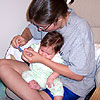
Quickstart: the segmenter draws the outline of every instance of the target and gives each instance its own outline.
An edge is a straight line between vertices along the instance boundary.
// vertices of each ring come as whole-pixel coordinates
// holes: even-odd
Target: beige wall
[[[77,13],[77,14],[86,19],[89,23],[93,31],[94,35],[94,39],[96,43],[100,43],[100,0],[75,0],[75,1],[71,6]]]
[[[13,37],[14,36],[21,33],[26,25],[28,24],[26,20],[26,12],[29,4],[31,0],[0,0],[0,58],[3,58],[6,51],[8,47],[10,42]]]

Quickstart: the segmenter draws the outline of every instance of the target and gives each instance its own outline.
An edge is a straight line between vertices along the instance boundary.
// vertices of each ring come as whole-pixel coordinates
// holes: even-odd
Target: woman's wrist
[[[47,58],[46,58],[42,56],[41,55],[40,59],[38,59],[40,63],[45,64],[44,62],[45,62]]]
[[[21,36],[26,40],[27,43],[32,37],[32,36],[30,31],[27,27],[22,34]]]

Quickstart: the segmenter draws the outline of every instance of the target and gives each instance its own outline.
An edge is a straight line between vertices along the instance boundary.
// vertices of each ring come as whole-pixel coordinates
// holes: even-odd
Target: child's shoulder
[[[32,44],[31,47],[34,51],[38,52],[38,50],[40,46],[40,44]]]
[[[63,64],[64,63],[64,59],[63,61],[61,54],[60,56],[60,53],[57,53],[53,58],[52,61]]]

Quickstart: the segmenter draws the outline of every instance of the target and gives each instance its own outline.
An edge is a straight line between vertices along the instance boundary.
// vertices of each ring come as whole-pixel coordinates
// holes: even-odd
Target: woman
[[[60,78],[63,83],[64,87],[64,95],[63,100],[75,100],[79,98],[80,97],[85,97],[90,90],[95,86],[94,80],[95,68],[95,60],[94,49],[93,34],[90,28],[90,27],[86,21],[78,16],[76,14],[72,9],[69,9],[65,1],[66,0],[33,0],[29,8],[28,15],[29,13],[29,18],[32,23],[32,24],[28,26],[22,34],[15,37],[12,41],[12,43],[13,47],[18,48],[19,44],[20,46],[24,45],[33,37],[36,43],[40,42],[40,41],[44,36],[47,32],[55,31],[55,30],[59,32],[63,35],[65,41],[60,53],[62,56],[64,60],[64,65],[56,63],[45,58],[40,55],[34,51],[27,49],[26,48],[23,52],[22,57],[26,62],[31,63],[41,63],[47,66],[56,72],[60,74]],[[0,60],[0,77],[1,79],[7,86],[9,88],[14,92],[20,97],[25,100],[51,100],[52,96],[48,90],[46,90],[39,92],[35,90],[32,90],[26,82],[22,79],[21,75],[23,71],[29,70],[27,64],[16,61],[11,60],[7,60],[3,59],[5,60]]]

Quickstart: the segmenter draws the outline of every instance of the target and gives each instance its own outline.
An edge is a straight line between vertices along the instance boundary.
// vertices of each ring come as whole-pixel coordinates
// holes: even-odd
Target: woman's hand
[[[22,59],[29,63],[36,63],[41,62],[41,61],[43,58],[41,55],[36,52],[31,48],[27,48],[23,50],[22,55]]]
[[[11,43],[14,48],[18,48],[18,46],[22,46],[26,44],[28,41],[20,35],[17,35],[19,36],[15,36],[12,40]]]

